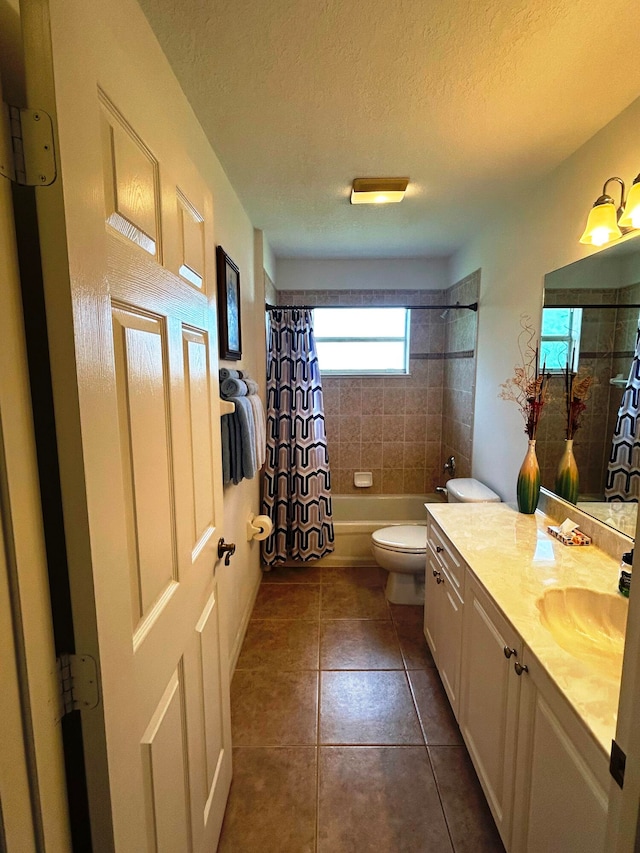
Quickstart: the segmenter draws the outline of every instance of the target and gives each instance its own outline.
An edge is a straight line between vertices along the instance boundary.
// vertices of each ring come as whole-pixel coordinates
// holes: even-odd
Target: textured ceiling
[[[139,0],[185,92],[255,227],[262,228],[278,257],[410,257],[448,255],[465,242],[493,208],[552,169],[640,95],[636,39],[640,24],[640,3],[630,0],[479,0],[199,0]],[[347,198],[353,177],[399,175],[412,179],[406,199],[400,206],[351,206]]]

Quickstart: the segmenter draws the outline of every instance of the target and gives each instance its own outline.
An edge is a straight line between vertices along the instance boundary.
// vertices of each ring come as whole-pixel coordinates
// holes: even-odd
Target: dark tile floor
[[[503,848],[422,633],[422,607],[389,605],[384,596],[385,571],[377,569],[324,569],[312,567],[265,573],[231,685],[234,776],[219,846],[221,853],[352,853],[503,853]]]

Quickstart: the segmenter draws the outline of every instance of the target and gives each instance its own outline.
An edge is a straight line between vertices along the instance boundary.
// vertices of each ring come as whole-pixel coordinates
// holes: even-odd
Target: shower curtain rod
[[[428,305],[409,305],[405,304],[399,305],[335,305],[331,304],[313,305],[272,305],[265,302],[265,311],[271,311],[281,309],[313,310],[315,308],[361,308],[365,307],[370,308],[402,308],[416,310],[443,310],[468,309],[474,311],[478,311],[478,302],[468,304]]]

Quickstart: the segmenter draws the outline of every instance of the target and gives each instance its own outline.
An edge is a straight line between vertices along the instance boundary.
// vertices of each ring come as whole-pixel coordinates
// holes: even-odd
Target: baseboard
[[[230,681],[233,676],[244,640],[248,626],[249,621],[253,610],[260,586],[262,578],[262,571],[261,571],[254,589],[250,597],[234,642],[229,662],[229,675]]]
[[[361,557],[353,556],[348,556],[331,554],[318,560],[315,565],[327,567],[372,567],[377,565],[375,561],[372,557],[365,556]]]

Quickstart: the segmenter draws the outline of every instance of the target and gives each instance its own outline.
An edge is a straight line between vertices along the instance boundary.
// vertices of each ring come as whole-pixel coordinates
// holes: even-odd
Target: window
[[[577,371],[578,366],[581,324],[582,320],[582,308],[543,308],[540,354],[540,367],[546,366],[547,371],[555,372],[564,371],[568,363]]]
[[[314,308],[314,330],[320,369],[323,374],[404,374],[408,373],[410,310],[403,308]]]

